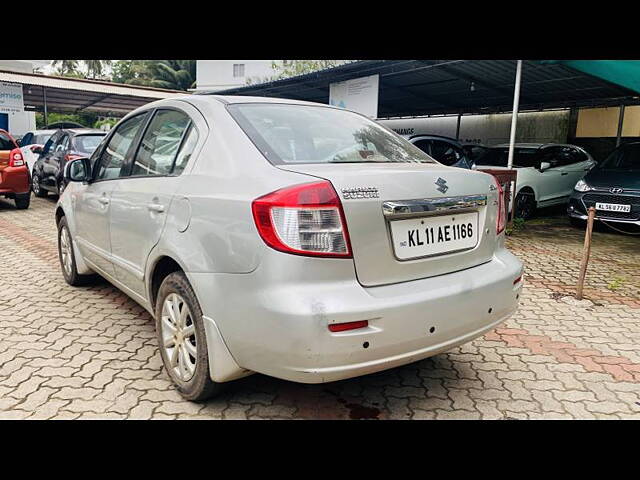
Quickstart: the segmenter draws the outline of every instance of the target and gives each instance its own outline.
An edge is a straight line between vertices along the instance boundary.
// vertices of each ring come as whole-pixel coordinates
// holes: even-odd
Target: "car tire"
[[[17,209],[28,209],[30,204],[31,192],[29,192],[25,194],[16,194],[15,197],[15,204]]]
[[[82,275],[78,273],[76,265],[75,255],[73,247],[73,242],[66,218],[64,215],[58,223],[58,251],[60,264],[64,279],[70,286],[80,286],[93,283],[98,276],[94,274]]]
[[[534,215],[536,208],[535,194],[528,192],[519,192],[516,197],[514,205],[514,218],[521,218],[525,220],[529,219]]]
[[[578,218],[570,217],[569,218],[570,224],[574,227],[579,228],[584,230],[586,226],[586,221]]]
[[[32,184],[31,188],[36,197],[42,198],[48,196],[48,192],[41,186],[40,179],[39,175],[36,173],[34,173],[32,179]]]
[[[177,389],[184,398],[191,401],[202,401],[216,395],[223,390],[224,384],[215,382],[210,377],[208,353],[202,311],[194,291],[184,273],[180,272],[173,272],[164,279],[159,289],[155,307],[155,318],[157,338],[164,367]]]

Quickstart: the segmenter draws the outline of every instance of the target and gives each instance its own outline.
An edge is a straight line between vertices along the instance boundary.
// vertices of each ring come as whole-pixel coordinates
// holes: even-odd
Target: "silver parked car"
[[[505,320],[516,309],[522,284],[523,265],[504,246],[505,214],[500,188],[490,174],[443,166],[399,136],[359,114],[324,105],[283,99],[195,95],[153,102],[127,115],[106,137],[90,158],[69,161],[64,172],[68,184],[56,209],[61,267],[66,282],[77,286],[98,272],[149,311],[155,318],[160,351],[166,369],[185,398],[198,401],[218,392],[222,383],[256,372],[303,383],[322,383],[366,374],[417,361],[472,340]]]

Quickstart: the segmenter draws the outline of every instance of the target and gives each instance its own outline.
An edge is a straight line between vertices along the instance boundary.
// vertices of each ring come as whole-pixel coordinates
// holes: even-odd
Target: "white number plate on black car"
[[[598,210],[618,212],[631,212],[631,205],[623,204],[619,204],[601,203],[597,202],[596,205],[596,209]]]
[[[478,242],[478,212],[456,214],[398,220],[390,222],[393,245],[396,257],[401,260],[441,254],[475,247]]]

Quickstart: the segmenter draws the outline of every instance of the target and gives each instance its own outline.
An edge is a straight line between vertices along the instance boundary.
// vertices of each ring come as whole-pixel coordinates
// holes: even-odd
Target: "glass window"
[[[433,140],[431,152],[431,156],[438,161],[443,164],[449,166],[453,165],[461,159],[463,155],[459,152],[455,146],[446,142],[437,140]]]
[[[495,148],[489,148],[486,153],[475,161],[477,166],[495,166],[506,167],[508,164],[508,147],[497,147]],[[535,148],[514,148],[513,168],[536,167],[538,164],[538,150]]]
[[[15,146],[13,142],[10,137],[0,132],[0,150],[11,150],[15,148]]]
[[[634,143],[625,145],[616,149],[600,164],[598,168],[606,170],[636,171],[640,170],[640,143]]]
[[[370,163],[407,162],[432,163],[434,160],[408,141],[363,116],[344,110],[334,108],[317,106],[260,103],[230,104],[228,110],[244,131],[263,154],[272,164],[331,163]]]
[[[190,118],[184,113],[173,110],[161,110],[156,113],[143,137],[135,158],[131,174],[132,176],[149,175],[167,175],[171,173],[176,156],[185,132],[190,123]]]
[[[34,136],[32,144],[36,144],[43,145],[51,138],[52,134],[48,133],[49,134],[39,134]]]
[[[244,77],[245,75],[245,65],[243,64],[233,64],[233,77]]]
[[[64,152],[67,148],[69,143],[69,137],[68,135],[64,135],[56,144],[53,150],[54,153]]]
[[[60,136],[60,134],[56,133],[55,133],[48,139],[44,146],[43,150],[43,154],[47,154],[53,147],[57,140]]]
[[[96,179],[111,179],[120,177],[124,174],[123,169],[126,156],[136,135],[145,121],[147,114],[141,114],[127,120],[118,126],[102,153]]]
[[[87,154],[88,157],[94,152],[100,143],[103,139],[105,135],[93,134],[91,135],[79,135],[74,138],[75,149],[80,152]]]
[[[30,145],[33,143],[33,139],[34,137],[33,133],[29,132],[21,139],[20,144],[21,147]]]
[[[193,153],[198,140],[198,134],[196,129],[192,126],[191,126],[183,142],[175,162],[175,165],[172,173],[176,175],[180,175],[186,166]]]
[[[413,144],[426,154],[430,154],[431,150],[430,148],[431,142],[430,140],[419,140],[414,142],[413,143]]]

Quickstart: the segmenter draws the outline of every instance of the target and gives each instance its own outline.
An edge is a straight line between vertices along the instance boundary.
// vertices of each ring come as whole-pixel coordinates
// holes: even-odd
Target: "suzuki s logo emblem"
[[[624,190],[622,188],[614,187],[615,188],[610,188],[610,193],[616,194],[623,193]]]
[[[444,194],[450,188],[445,184],[447,184],[446,180],[442,179],[444,178],[439,177],[435,183],[438,187],[437,186],[437,190]]]

